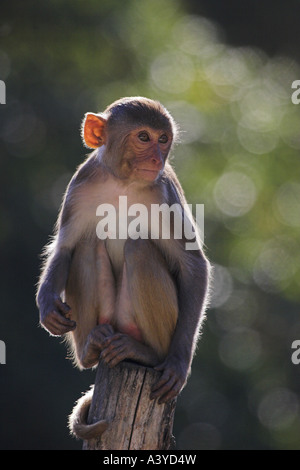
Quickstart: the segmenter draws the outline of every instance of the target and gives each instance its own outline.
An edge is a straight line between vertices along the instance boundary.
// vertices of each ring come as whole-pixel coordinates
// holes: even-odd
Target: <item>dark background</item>
[[[189,201],[205,204],[205,239],[207,255],[215,266],[215,277],[211,304],[189,382],[178,401],[174,432],[179,449],[300,449],[299,368],[291,360],[291,343],[300,337],[299,306],[300,275],[299,268],[300,187],[299,137],[300,123],[299,110],[291,101],[291,83],[300,78],[299,14],[300,6],[298,1],[224,1],[218,0],[184,1],[158,0],[150,1],[21,1],[2,2],[0,21],[0,79],[6,82],[6,105],[0,105],[0,228],[1,298],[0,339],[6,343],[7,363],[0,365],[0,449],[80,449],[82,444],[68,436],[67,417],[75,402],[94,380],[94,371],[77,371],[66,357],[65,345],[58,339],[51,338],[39,327],[34,298],[42,248],[49,240],[66,184],[86,152],[81,143],[79,129],[84,112],[98,112],[120,96],[142,95],[161,100],[171,111],[182,128],[182,142],[176,150],[173,162]]]
[[[270,56],[274,56],[280,54],[284,54],[299,60],[300,56],[299,43],[299,30],[298,26],[299,2],[296,0],[288,0],[286,3],[281,0],[265,0],[261,1],[257,0],[241,2],[238,0],[230,0],[226,1],[218,0],[202,0],[199,2],[196,0],[188,0],[187,5],[192,12],[202,15],[212,20],[221,26],[226,36],[226,42],[234,46],[248,45],[262,49]]]

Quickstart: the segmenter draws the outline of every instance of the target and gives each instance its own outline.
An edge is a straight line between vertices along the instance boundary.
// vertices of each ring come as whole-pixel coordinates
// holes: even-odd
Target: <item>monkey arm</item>
[[[195,348],[201,323],[206,304],[209,274],[209,263],[200,251],[191,251],[186,253],[190,259],[180,271],[178,282],[179,314],[176,327],[169,351],[169,354],[175,355],[178,354],[190,367]]]
[[[179,314],[176,326],[167,357],[162,363],[154,368],[162,372],[162,376],[152,389],[151,399],[160,397],[160,403],[166,402],[179,394],[186,382],[190,369],[200,327],[202,313],[204,309],[208,283],[208,277],[209,265],[201,251],[197,252],[188,252],[189,262],[183,264],[178,277],[178,290]]]
[[[62,301],[60,296],[65,287],[66,281],[68,276],[71,258],[71,250],[66,248],[62,248],[58,249],[54,249],[52,255],[48,258],[47,263],[44,269],[43,275],[40,281],[36,299],[36,301],[40,311],[40,321],[43,327],[53,335],[61,335],[75,329],[76,323],[68,318],[67,318],[70,313],[70,306],[63,302]]]
[[[84,226],[84,221],[78,225],[79,216],[79,212],[75,202],[77,199],[77,180],[75,175],[72,179],[69,185],[63,200],[62,209],[58,217],[56,225],[56,233],[54,241],[46,248],[45,257],[45,261],[39,281],[38,289],[36,297],[36,302],[40,312],[40,323],[50,334],[59,336],[76,329],[76,323],[69,318],[70,314],[70,306],[63,302],[60,297],[65,288],[69,273],[72,255],[74,249],[83,232]]]

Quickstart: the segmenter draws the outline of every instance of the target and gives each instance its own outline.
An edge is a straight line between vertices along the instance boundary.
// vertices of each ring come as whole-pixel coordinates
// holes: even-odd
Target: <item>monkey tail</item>
[[[84,440],[100,437],[105,430],[106,430],[108,426],[108,422],[104,420],[101,420],[93,424],[87,424],[87,419],[90,406],[92,399],[93,394],[94,386],[91,386],[90,390],[87,391],[83,396],[79,398],[74,407],[69,417],[68,422],[68,426],[71,433],[77,438]]]

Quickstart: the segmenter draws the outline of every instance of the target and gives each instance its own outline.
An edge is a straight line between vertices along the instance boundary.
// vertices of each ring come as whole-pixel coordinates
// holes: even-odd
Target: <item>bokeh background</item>
[[[0,194],[1,294],[0,339],[6,343],[7,363],[0,365],[0,449],[80,449],[82,444],[68,436],[67,417],[75,401],[94,381],[94,372],[74,370],[60,339],[51,338],[39,327],[34,298],[40,263],[39,254],[52,231],[66,184],[86,152],[81,143],[79,129],[84,113],[101,111],[112,101],[122,96],[143,95],[160,100],[173,114],[181,128],[181,143],[175,150],[173,162],[190,203],[205,205],[205,236],[206,252],[214,266],[214,281],[210,308],[194,362],[192,376],[178,400],[174,429],[178,449],[300,449],[300,366],[292,363],[292,341],[300,339],[299,299],[300,283],[299,257],[300,239],[300,108],[291,102],[292,82],[300,78],[299,1],[146,0],[25,1],[2,1],[0,21],[0,79],[6,82],[6,105],[0,105]]]

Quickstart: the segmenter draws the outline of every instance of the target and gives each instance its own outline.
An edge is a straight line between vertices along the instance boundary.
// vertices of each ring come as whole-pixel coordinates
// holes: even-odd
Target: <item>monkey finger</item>
[[[113,327],[109,324],[104,324],[103,327],[103,332],[106,336],[110,336],[114,335],[115,332],[114,331]]]
[[[123,357],[118,356],[112,360],[107,364],[108,366],[108,367],[112,368],[116,366],[121,362],[126,359],[126,355],[123,359]]]
[[[70,329],[65,327],[63,328],[53,328],[51,332],[52,335],[57,336],[61,336],[69,332],[70,330]]]
[[[105,362],[109,361],[109,360],[117,354],[117,349],[114,347],[108,346],[110,347],[104,347],[102,350],[100,355],[103,360],[105,360]]]
[[[173,376],[171,379],[158,389],[154,391],[151,391],[150,398],[152,400],[155,398],[159,398],[159,403],[164,403],[164,398],[168,396],[169,396],[170,392],[174,386],[175,384],[175,380]]]
[[[180,379],[177,378],[171,389],[165,394],[161,396],[160,400],[159,398],[159,403],[164,403],[168,401],[169,401],[177,396],[178,396],[182,389],[184,384],[184,381]]]
[[[122,337],[124,335],[117,333],[105,338],[102,342],[102,346],[105,348],[106,348],[111,345],[115,345],[115,346],[119,344],[123,344]]]
[[[101,343],[103,355],[105,357],[111,352],[117,352],[124,349],[125,347],[124,343],[119,341],[118,338],[117,340],[108,342],[105,340]]]
[[[167,382],[162,386],[154,391],[152,390],[151,394],[150,395],[150,399],[158,398],[159,396],[159,403],[163,403],[167,401],[172,398],[173,398],[173,393],[174,391],[174,396],[176,396],[176,386],[175,388],[176,379],[173,377],[171,377],[168,382]]]
[[[154,369],[158,371],[162,371],[164,370],[166,365],[164,361],[163,363],[159,364],[154,367]]]
[[[48,314],[49,319],[54,322],[58,324],[65,325],[67,325],[71,323],[75,323],[75,322],[71,320],[64,317],[59,311],[55,310],[54,310]]]
[[[98,325],[92,330],[93,338],[102,343],[106,338],[114,334],[114,331],[110,324],[102,324],[100,325]]]
[[[45,327],[52,335],[57,336],[61,336],[69,332],[71,328],[58,326],[54,325],[48,324],[43,326],[45,326]]]
[[[134,353],[132,349],[126,344],[121,344],[116,351],[117,354],[116,355],[112,360],[110,364],[112,367],[116,365],[120,362],[127,359],[134,359]]]
[[[159,398],[158,403],[161,404],[166,403],[171,400],[175,398],[179,393],[180,391],[181,390],[176,387],[173,387],[173,388]]]
[[[119,348],[113,349],[106,349],[101,352],[100,356],[109,367],[112,367],[116,365],[126,356],[124,353],[124,348],[120,347]]]
[[[174,392],[174,396],[176,396],[179,392],[181,387],[178,384],[178,380],[175,376],[171,376],[168,380],[163,382],[161,381],[157,382],[152,389],[150,397],[151,399],[160,397],[160,399],[159,403],[162,403],[169,400],[169,399],[173,398],[173,394],[172,389]],[[166,399],[163,398],[166,397]]]
[[[169,389],[173,386],[173,382],[170,378],[170,380],[160,387],[155,389],[154,391],[152,388],[150,396],[151,399],[160,397],[169,391]]]
[[[114,334],[114,330],[112,326],[108,323],[104,323],[97,325],[96,329],[101,332],[104,337],[108,337]]]
[[[157,382],[153,385],[152,390],[152,392],[155,392],[160,389],[167,383],[172,379],[172,375],[168,371],[164,371],[163,373]]]
[[[49,314],[48,314],[44,322],[44,324],[53,334],[60,335],[64,334],[71,330],[74,330],[76,327],[76,322],[68,319],[63,316],[58,312],[57,311],[53,311]]]
[[[65,328],[69,331],[70,330],[74,330],[76,327],[76,322],[73,320],[67,318],[59,314],[58,313],[59,317],[57,323],[61,328]]]
[[[70,314],[71,308],[68,304],[64,302],[63,302],[59,297],[55,299],[55,305],[58,309],[61,312],[65,315],[66,315]]]

